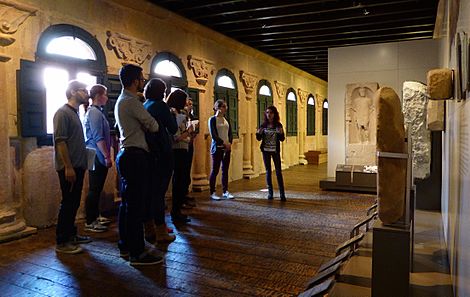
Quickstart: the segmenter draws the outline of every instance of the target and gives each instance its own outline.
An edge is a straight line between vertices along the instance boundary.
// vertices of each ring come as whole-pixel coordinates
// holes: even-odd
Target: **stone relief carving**
[[[108,48],[114,50],[115,54],[119,59],[123,60],[123,64],[132,63],[136,63],[141,66],[145,61],[151,57],[152,50],[151,43],[146,41],[140,40],[133,37],[122,34],[117,32],[107,31],[108,40],[107,40]]]
[[[304,108],[304,106],[309,94],[311,94],[307,91],[303,90],[299,88],[298,89],[298,93],[301,105],[300,103],[300,107],[303,108]]]
[[[240,72],[240,79],[242,82],[245,88],[245,91],[247,100],[251,100],[253,98],[253,94],[256,87],[257,80],[257,76],[248,73],[242,70]]]
[[[25,21],[29,16],[33,16],[37,13],[37,9],[27,5],[17,3],[17,1],[0,0],[0,46],[5,47],[10,45],[14,43],[16,39],[12,36]],[[0,53],[0,62],[5,62],[11,59],[9,56]]]
[[[278,103],[279,106],[282,106],[282,104],[286,95],[287,84],[283,83],[279,81],[274,81],[276,87],[276,91],[279,98]]]
[[[426,85],[420,82],[406,81],[403,85],[403,111],[405,122],[407,126],[412,143],[413,159],[412,158],[413,174],[415,178],[424,178],[430,174],[431,150],[431,137],[430,132],[426,127],[426,108],[427,106]]]
[[[210,75],[214,74],[214,63],[210,61],[190,55],[188,55],[188,67],[193,70],[194,75],[196,80],[200,85],[205,86],[208,80]]]
[[[346,136],[346,164],[357,165],[376,165],[375,153],[376,133],[376,110],[373,99],[374,94],[378,87],[378,83],[356,83],[352,84],[348,84],[345,99],[345,114]]]

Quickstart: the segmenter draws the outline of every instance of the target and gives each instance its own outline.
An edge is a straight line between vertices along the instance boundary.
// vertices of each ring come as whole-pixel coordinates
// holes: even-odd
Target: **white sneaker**
[[[221,197],[216,194],[217,193],[212,193],[210,196],[211,199],[214,200],[221,200]]]
[[[79,246],[68,242],[67,243],[57,244],[55,249],[56,251],[56,252],[68,254],[75,254],[80,253],[84,250]]]
[[[223,198],[228,199],[234,199],[234,195],[227,191],[223,193]]]
[[[98,233],[104,232],[108,230],[108,228],[100,223],[96,220],[90,224],[85,224],[84,230],[86,231]]]

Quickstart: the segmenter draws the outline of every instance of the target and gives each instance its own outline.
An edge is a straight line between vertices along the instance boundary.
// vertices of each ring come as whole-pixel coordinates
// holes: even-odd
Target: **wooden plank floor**
[[[82,246],[86,252],[78,255],[55,254],[54,228],[39,231],[37,235],[0,245],[0,296],[242,296],[295,296],[304,290],[306,282],[314,275],[320,264],[334,256],[335,247],[348,238],[349,231],[357,221],[365,216],[365,210],[373,203],[374,195],[337,192],[322,192],[318,186],[319,179],[326,177],[326,165],[295,166],[284,171],[288,202],[281,203],[275,191],[275,201],[268,201],[265,197],[267,193],[259,191],[265,187],[264,175],[254,179],[234,181],[230,185],[230,190],[237,197],[233,200],[210,201],[208,192],[194,193],[198,206],[187,212],[193,220],[187,226],[175,228],[177,239],[171,245],[158,247],[166,252],[164,264],[135,269],[119,256],[116,244],[118,236],[115,221],[111,226],[111,230],[105,233],[90,235],[95,239],[92,243]],[[78,222],[79,229],[83,228],[83,222]]]

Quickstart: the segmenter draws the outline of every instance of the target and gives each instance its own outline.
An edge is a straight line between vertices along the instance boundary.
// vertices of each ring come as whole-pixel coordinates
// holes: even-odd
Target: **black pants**
[[[119,234],[120,238],[118,246],[122,250],[128,250],[131,257],[138,257],[144,250],[145,246],[143,225],[146,215],[145,209],[148,204],[150,184],[151,180],[150,171],[152,159],[149,153],[141,149],[134,148],[126,149],[119,152],[116,162],[121,184],[121,197],[122,199],[119,211]]]
[[[77,233],[77,229],[75,225],[75,217],[80,204],[85,169],[79,168],[74,168],[76,176],[76,181],[72,184],[65,180],[65,170],[57,171],[58,175],[62,194],[62,198],[59,211],[56,232],[56,240],[57,244],[62,244],[70,241]]]
[[[151,195],[152,203],[150,209],[154,212],[150,219],[154,219],[156,225],[161,225],[165,223],[165,195],[168,189],[169,185],[173,172],[174,163],[173,158],[173,152],[171,151],[167,153],[160,153],[158,159],[155,159],[154,167],[153,172],[152,191]]]
[[[174,163],[174,169],[172,183],[172,214],[179,214],[181,210],[181,205],[183,204],[187,189],[186,183],[186,173],[188,169],[188,156],[187,158],[188,151],[185,149],[173,149]]]
[[[106,179],[108,171],[108,168],[99,162],[98,158],[95,157],[94,166],[95,170],[89,170],[89,190],[85,205],[86,213],[86,223],[90,224],[96,220],[99,215],[99,205],[101,193],[103,189]]]
[[[263,156],[263,159],[266,170],[266,181],[269,192],[272,196],[273,190],[272,179],[271,158],[272,158],[275,166],[275,170],[277,178],[279,190],[282,197],[285,194],[284,187],[282,172],[281,163],[280,153],[278,152],[262,152]]]

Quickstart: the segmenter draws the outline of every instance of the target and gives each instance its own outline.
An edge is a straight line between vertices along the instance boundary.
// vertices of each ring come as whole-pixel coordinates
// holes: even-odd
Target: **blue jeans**
[[[76,176],[76,181],[72,184],[65,180],[65,170],[57,171],[58,175],[62,194],[62,198],[59,211],[56,232],[56,240],[57,244],[62,244],[70,241],[77,233],[77,229],[75,225],[75,219],[77,211],[80,205],[81,195],[85,170],[81,168],[74,168]]]
[[[99,162],[98,158],[95,158],[94,167],[95,165],[95,170],[89,170],[89,190],[85,205],[86,213],[86,223],[90,224],[96,220],[99,215],[99,206],[100,198],[108,172],[108,168]]]
[[[150,173],[152,159],[151,155],[147,152],[141,149],[135,148],[127,148],[120,151],[116,159],[117,169],[120,176],[121,188],[121,203],[119,211],[119,233],[120,239],[118,245],[121,250],[128,250],[131,257],[138,257],[144,250],[145,246],[143,225],[146,215],[145,209],[147,205],[150,196],[149,192],[151,179],[151,171]]]

